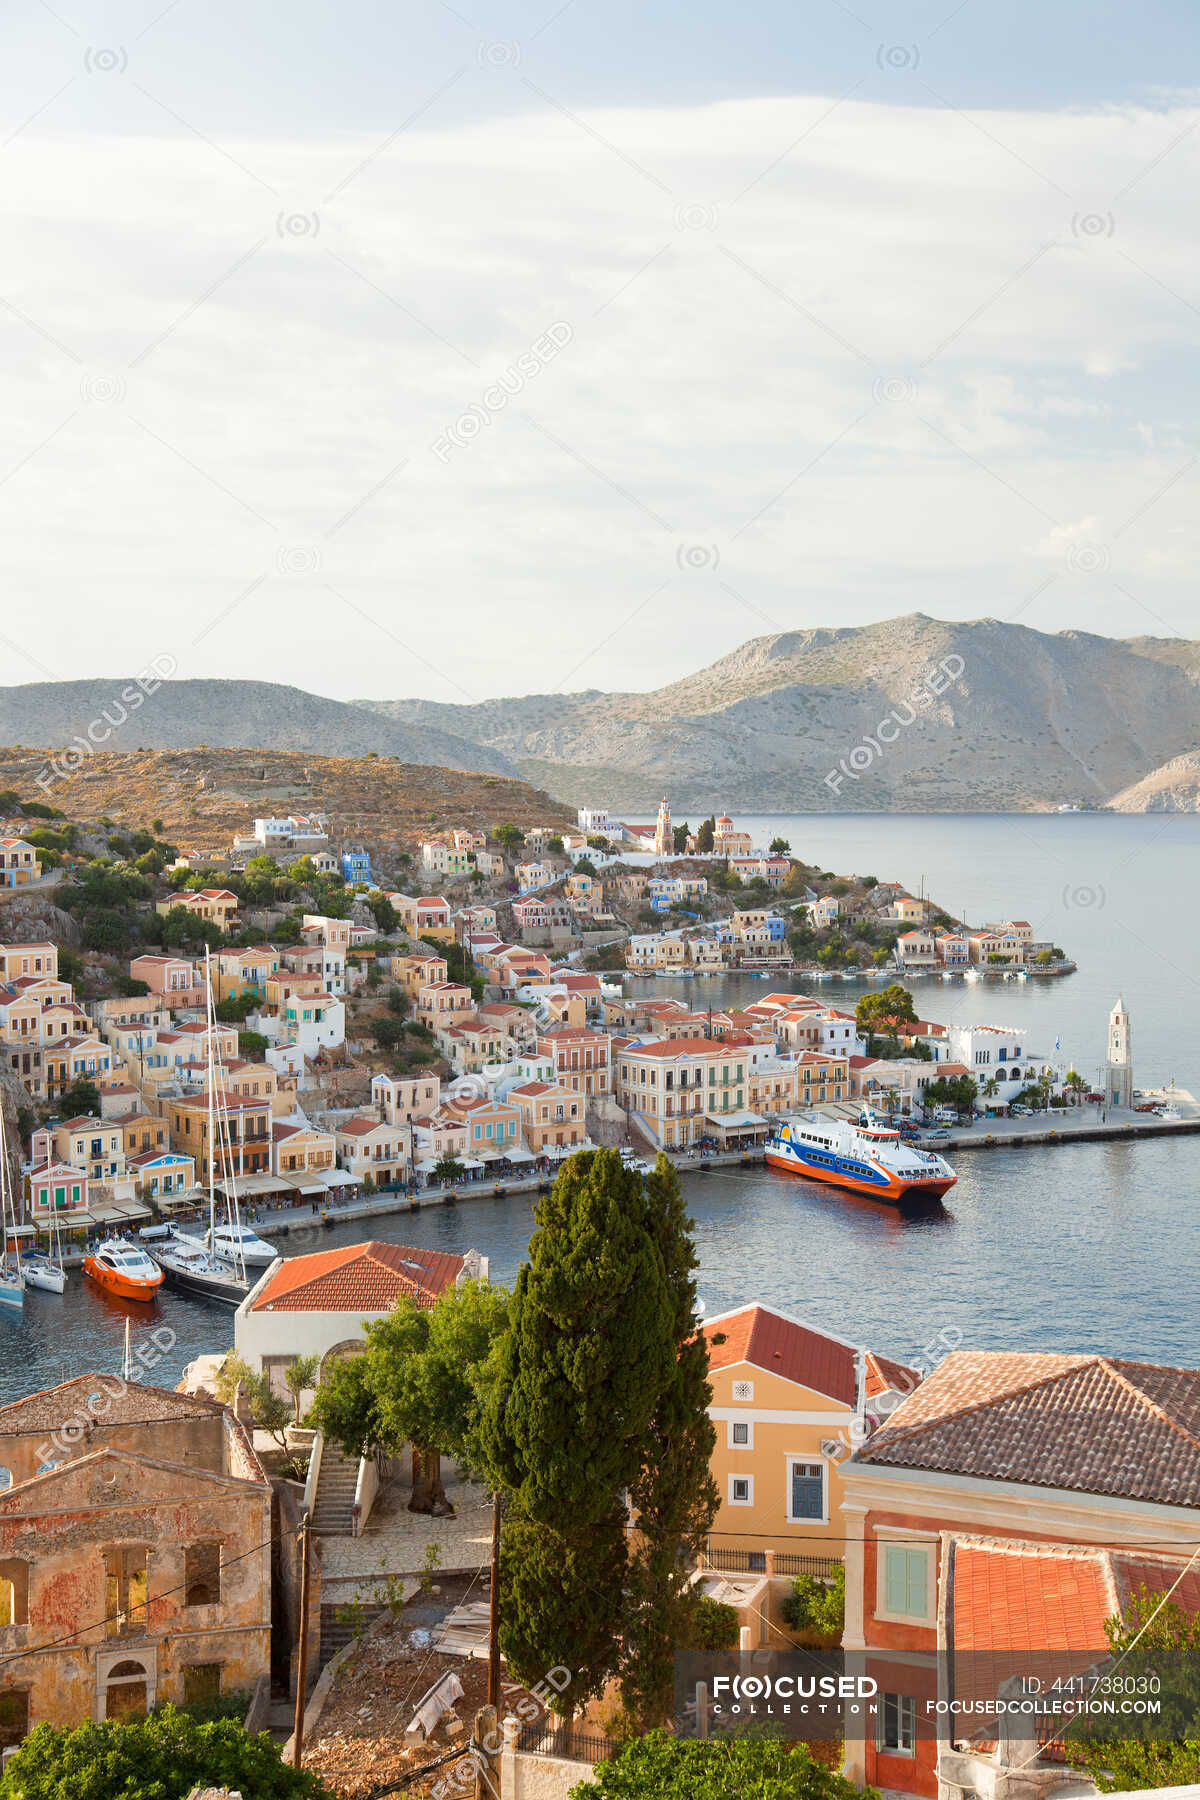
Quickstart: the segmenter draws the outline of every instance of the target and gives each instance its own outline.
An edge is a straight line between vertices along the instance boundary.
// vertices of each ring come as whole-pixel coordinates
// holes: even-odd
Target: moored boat
[[[25,1287],[62,1294],[65,1288],[65,1272],[61,1264],[42,1251],[26,1252],[22,1260],[22,1270]]]
[[[190,1294],[236,1308],[249,1292],[251,1283],[236,1271],[232,1264],[210,1253],[202,1243],[178,1235],[164,1243],[155,1245],[153,1257],[168,1285]]]
[[[23,1311],[25,1287],[19,1239],[16,1235],[16,1211],[13,1196],[3,1109],[0,1105],[0,1307],[12,1313]]]
[[[942,1156],[904,1142],[897,1130],[877,1125],[857,1125],[810,1115],[791,1115],[781,1120],[764,1148],[767,1166],[895,1204],[918,1200],[940,1199],[956,1181],[956,1174]]]
[[[230,1262],[256,1266],[268,1266],[277,1259],[279,1253],[271,1244],[261,1238],[248,1226],[231,1221],[215,1224],[205,1238],[182,1232],[175,1232],[176,1241],[197,1245]]]
[[[108,1292],[120,1298],[139,1301],[153,1301],[164,1280],[161,1270],[143,1249],[121,1238],[104,1244],[85,1256],[83,1263],[84,1273]]]

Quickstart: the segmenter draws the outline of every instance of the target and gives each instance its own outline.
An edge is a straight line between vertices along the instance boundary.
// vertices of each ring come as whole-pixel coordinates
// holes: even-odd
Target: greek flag
[[[1056,1038],[1055,1045],[1056,1051],[1061,1051],[1061,1038]]]

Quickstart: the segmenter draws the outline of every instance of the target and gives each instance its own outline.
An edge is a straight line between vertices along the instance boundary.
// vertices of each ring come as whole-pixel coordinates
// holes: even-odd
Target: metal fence
[[[704,1565],[719,1572],[735,1574],[764,1574],[768,1571],[767,1551],[718,1547],[710,1543],[703,1556]],[[775,1575],[790,1576],[805,1574],[831,1579],[842,1559],[774,1549],[771,1566]]]
[[[520,1752],[552,1756],[588,1763],[598,1763],[612,1758],[618,1746],[603,1736],[560,1727],[547,1727],[543,1721],[536,1721],[522,1726],[518,1732],[516,1748]]]

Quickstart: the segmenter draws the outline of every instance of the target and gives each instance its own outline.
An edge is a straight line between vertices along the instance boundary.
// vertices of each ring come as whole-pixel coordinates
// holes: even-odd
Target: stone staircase
[[[312,1528],[320,1536],[353,1536],[353,1509],[359,1465],[358,1459],[347,1459],[336,1446],[326,1440],[323,1445],[313,1509]]]
[[[323,1603],[320,1610],[320,1641],[318,1669],[323,1670],[332,1657],[358,1636],[363,1635],[384,1609],[379,1605],[350,1602],[346,1604]]]

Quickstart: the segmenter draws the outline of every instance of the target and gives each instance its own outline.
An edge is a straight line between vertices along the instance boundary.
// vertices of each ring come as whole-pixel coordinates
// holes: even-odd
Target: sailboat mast
[[[211,963],[210,947],[206,943],[205,950],[206,974],[206,1035],[207,1043],[206,1066],[208,1098],[207,1115],[208,1149],[208,1176],[210,1221],[209,1242],[210,1252],[215,1246],[215,1161],[216,1149],[214,1135],[214,1088],[215,1082],[214,1051],[214,1012],[212,992]]]

